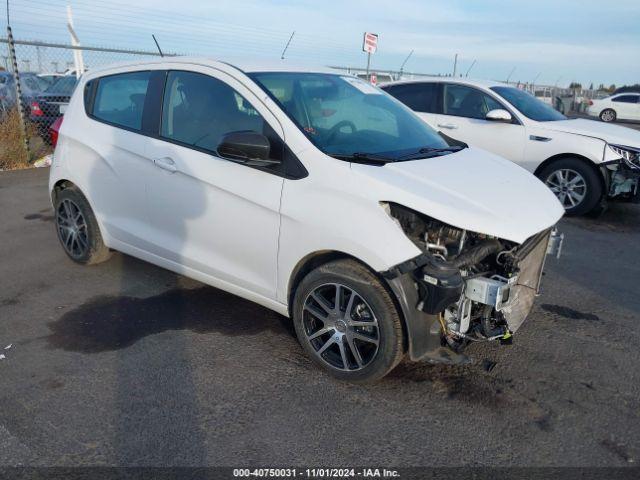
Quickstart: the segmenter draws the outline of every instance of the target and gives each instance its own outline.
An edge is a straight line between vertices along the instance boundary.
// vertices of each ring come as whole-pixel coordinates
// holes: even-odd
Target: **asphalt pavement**
[[[616,204],[599,219],[564,219],[560,225],[566,237],[562,259],[548,261],[543,293],[511,346],[478,345],[468,351],[475,360],[470,365],[453,367],[403,363],[380,383],[363,387],[339,382],[319,371],[303,353],[286,318],[236,297],[121,254],[96,267],[81,267],[68,260],[58,243],[47,193],[47,168],[0,173],[0,354],[6,357],[0,360],[0,465],[253,466],[344,466],[351,465],[424,466],[631,466],[640,461],[640,206]]]

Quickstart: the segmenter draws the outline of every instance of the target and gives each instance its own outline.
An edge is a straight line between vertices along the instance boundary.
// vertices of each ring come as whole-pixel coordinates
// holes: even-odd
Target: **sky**
[[[404,68],[408,72],[451,74],[455,57],[458,53],[458,73],[465,74],[475,59],[470,77],[504,80],[511,74],[511,80],[565,86],[574,80],[585,85],[640,83],[640,0],[617,0],[613,2],[586,0],[537,0],[533,2],[517,0],[342,0],[184,0],[168,2],[141,0],[127,3],[123,0],[10,0],[11,20],[15,38],[68,42],[69,36],[66,27],[66,4],[72,5],[75,27],[83,44],[141,49],[154,49],[151,33],[155,33],[164,51],[228,58],[278,59],[291,33],[296,32],[286,55],[288,60],[301,63],[366,67],[366,54],[362,52],[362,33],[369,31],[379,34],[379,50],[371,59],[372,69],[398,69],[409,53],[414,51]]]

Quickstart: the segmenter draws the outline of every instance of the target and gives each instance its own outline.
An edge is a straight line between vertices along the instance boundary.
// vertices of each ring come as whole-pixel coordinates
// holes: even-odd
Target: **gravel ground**
[[[0,465],[182,465],[296,465],[341,466],[345,465],[628,466],[640,461],[640,287],[640,205],[615,205],[600,219],[565,219],[560,226],[566,237],[564,255],[559,261],[549,260],[543,293],[512,346],[477,346],[470,350],[474,363],[460,368],[403,363],[383,381],[369,387],[336,382],[316,369],[300,350],[287,319],[241,299],[120,254],[98,267],[79,267],[67,259],[57,241],[46,189],[48,169],[0,173],[0,352],[6,356],[0,362]]]

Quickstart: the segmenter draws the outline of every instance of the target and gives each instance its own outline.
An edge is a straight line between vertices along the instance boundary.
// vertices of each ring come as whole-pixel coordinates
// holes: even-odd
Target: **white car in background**
[[[638,179],[640,175],[640,132],[628,128],[582,119],[570,119],[523,90],[501,83],[438,77],[418,80],[389,83],[380,87],[411,108],[432,127],[452,138],[494,153],[514,162],[538,176],[557,196],[568,214],[585,214],[601,206],[605,198],[612,197],[637,200],[639,195]]]
[[[407,354],[410,358],[453,363],[466,360],[459,352],[471,342],[509,341],[529,313],[538,289],[548,245],[560,245],[552,227],[565,212],[556,199],[532,174],[488,152],[449,143],[404,106],[365,81],[327,69],[292,68],[285,63],[234,66],[210,60],[178,57],[93,71],[82,76],[65,113],[50,173],[50,189],[59,240],[68,256],[82,265],[102,262],[113,248],[243,297],[292,318],[300,343],[315,362],[338,378],[356,381],[379,380]]]
[[[612,122],[618,120],[623,120],[640,121],[640,93],[620,93],[601,99],[594,99],[589,101],[589,105],[586,113],[591,116],[597,117],[604,122]]]

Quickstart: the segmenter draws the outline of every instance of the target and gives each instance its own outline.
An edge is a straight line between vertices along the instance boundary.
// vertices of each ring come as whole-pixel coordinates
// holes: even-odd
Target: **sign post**
[[[369,82],[371,80],[369,75],[371,54],[375,53],[377,51],[378,35],[374,33],[366,32],[365,31],[363,41],[363,51],[367,53],[367,58],[366,77]]]

